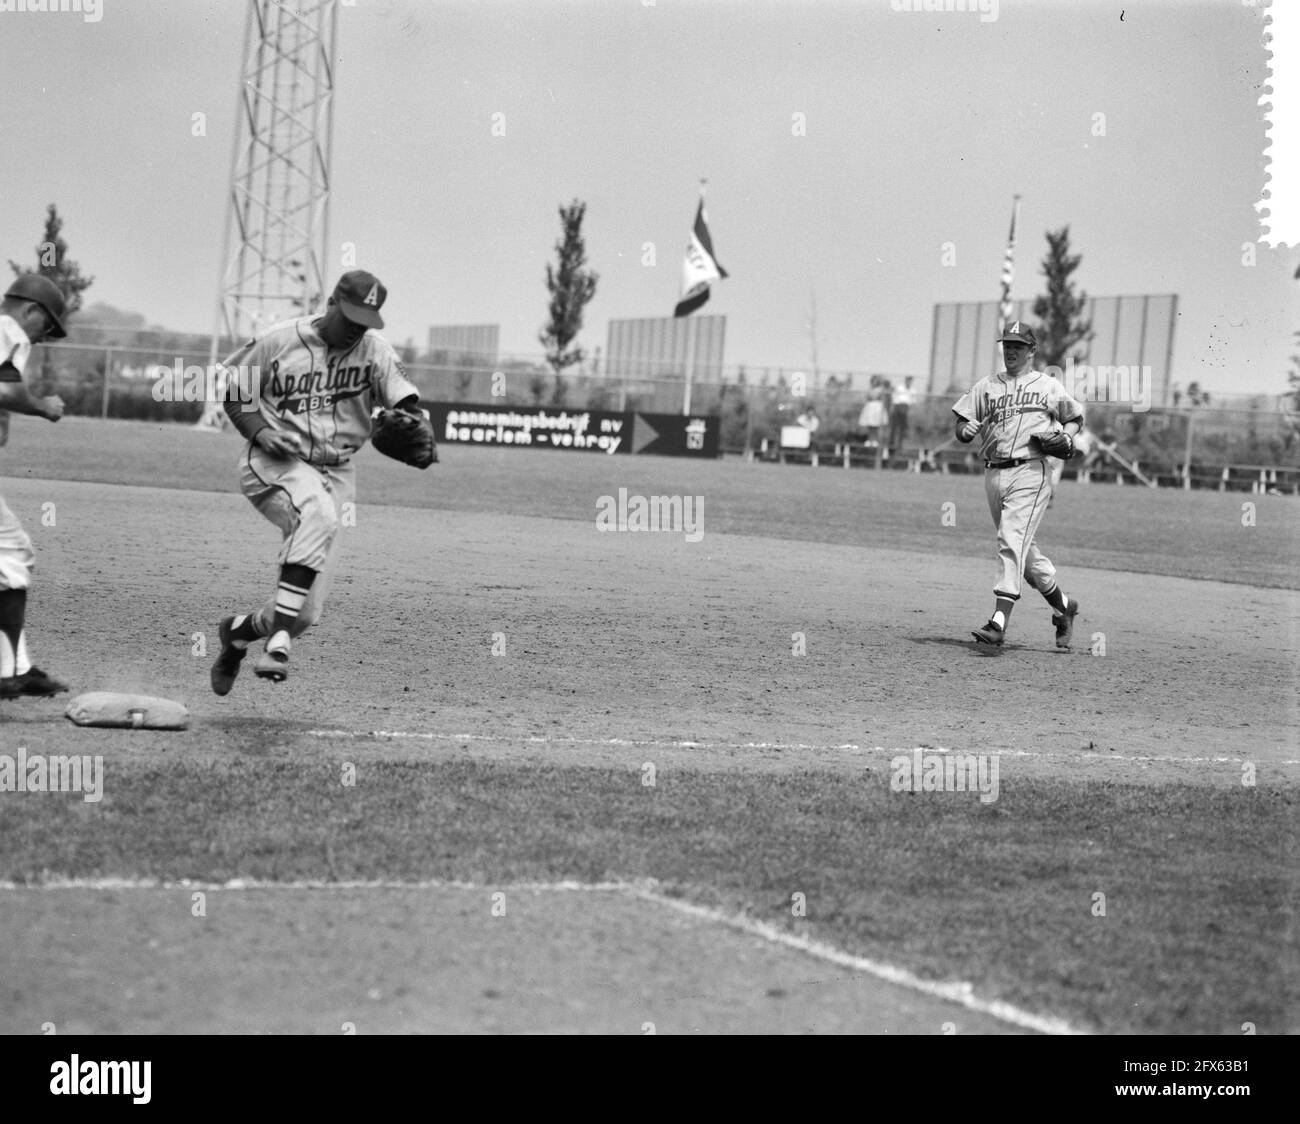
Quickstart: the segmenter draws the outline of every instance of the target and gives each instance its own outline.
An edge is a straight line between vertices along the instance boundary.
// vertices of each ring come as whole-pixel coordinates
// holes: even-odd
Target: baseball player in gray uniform
[[[0,446],[8,434],[8,411],[41,417],[56,423],[64,413],[64,402],[57,396],[34,398],[21,378],[34,345],[48,338],[63,338],[66,334],[62,322],[66,308],[64,296],[52,280],[36,273],[16,277],[0,302],[0,409],[5,412],[0,434]],[[27,597],[35,561],[31,540],[12,511],[0,498],[0,699],[11,699],[23,696],[50,696],[67,690],[66,686],[31,664],[26,641],[25,620]]]
[[[355,492],[355,474],[351,459],[371,435],[373,409],[416,409],[419,397],[392,345],[370,329],[384,327],[379,313],[388,292],[372,274],[357,269],[341,276],[324,314],[284,321],[227,358],[226,414],[248,443],[240,457],[240,488],[256,509],[283,532],[277,589],[258,611],[225,617],[218,626],[221,651],[211,669],[211,688],[219,696],[230,692],[249,644],[266,637],[264,652],[255,663],[255,675],[277,683],[286,680],[291,641],[318,621],[337,558],[341,519]]]
[[[1033,368],[1031,362],[1037,339],[1031,327],[1016,321],[999,335],[1006,371],[979,380],[955,404],[956,439],[965,444],[980,436],[980,450],[985,466],[985,491],[997,532],[997,552],[1001,570],[994,589],[995,609],[988,623],[971,633],[978,643],[1000,647],[1004,641],[1011,612],[1021,593],[1023,579],[1040,592],[1052,608],[1057,648],[1068,649],[1080,602],[1067,597],[1059,586],[1053,564],[1036,546],[1035,535],[1052,495],[1051,457],[1069,458],[1074,452],[1073,440],[1083,425],[1083,409],[1059,380]]]

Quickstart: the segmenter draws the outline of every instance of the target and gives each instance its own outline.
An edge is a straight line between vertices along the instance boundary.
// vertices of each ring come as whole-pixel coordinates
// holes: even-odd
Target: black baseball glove
[[[1032,435],[1029,442],[1038,447],[1044,455],[1056,457],[1064,460],[1072,457],[1075,452],[1074,442],[1072,436],[1063,430],[1058,430],[1047,433]]]
[[[438,453],[432,425],[422,412],[414,412],[402,409],[381,409],[374,417],[372,423],[371,443],[380,453],[406,464],[423,469],[438,461]]]

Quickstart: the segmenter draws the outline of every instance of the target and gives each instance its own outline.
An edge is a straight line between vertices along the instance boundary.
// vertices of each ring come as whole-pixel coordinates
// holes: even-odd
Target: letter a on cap
[[[378,289],[378,285],[374,283],[371,287],[363,302],[368,305],[375,306],[377,303]],[[1017,325],[1016,331],[1019,326]]]

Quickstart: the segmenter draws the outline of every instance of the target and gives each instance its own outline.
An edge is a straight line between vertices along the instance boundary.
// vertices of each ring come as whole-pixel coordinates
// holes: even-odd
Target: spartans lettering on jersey
[[[276,410],[281,413],[300,413],[329,408],[337,401],[358,396],[370,388],[374,371],[374,362],[356,365],[341,365],[325,371],[314,369],[296,374],[280,374],[278,361],[273,361],[271,377],[263,394],[272,401]]]
[[[983,417],[991,417],[1000,422],[1011,416],[1031,411],[1038,412],[1049,409],[1048,395],[1044,391],[1030,390],[1024,387],[1017,387],[1015,391],[995,396],[985,393]]]

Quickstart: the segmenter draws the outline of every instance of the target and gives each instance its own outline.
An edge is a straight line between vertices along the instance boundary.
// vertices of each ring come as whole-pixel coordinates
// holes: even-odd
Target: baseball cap
[[[1038,341],[1032,327],[1017,320],[1009,323],[1004,331],[999,336],[997,342],[1019,342],[1035,348]]]
[[[16,278],[5,293],[5,298],[23,299],[36,303],[45,312],[52,322],[52,327],[49,334],[51,338],[63,338],[67,335],[62,322],[66,308],[66,302],[60,289],[48,278],[40,274],[28,273]]]
[[[384,323],[378,312],[386,300],[387,288],[372,274],[363,270],[355,270],[343,274],[336,285],[333,295],[344,315],[352,322],[372,328],[384,328]]]

